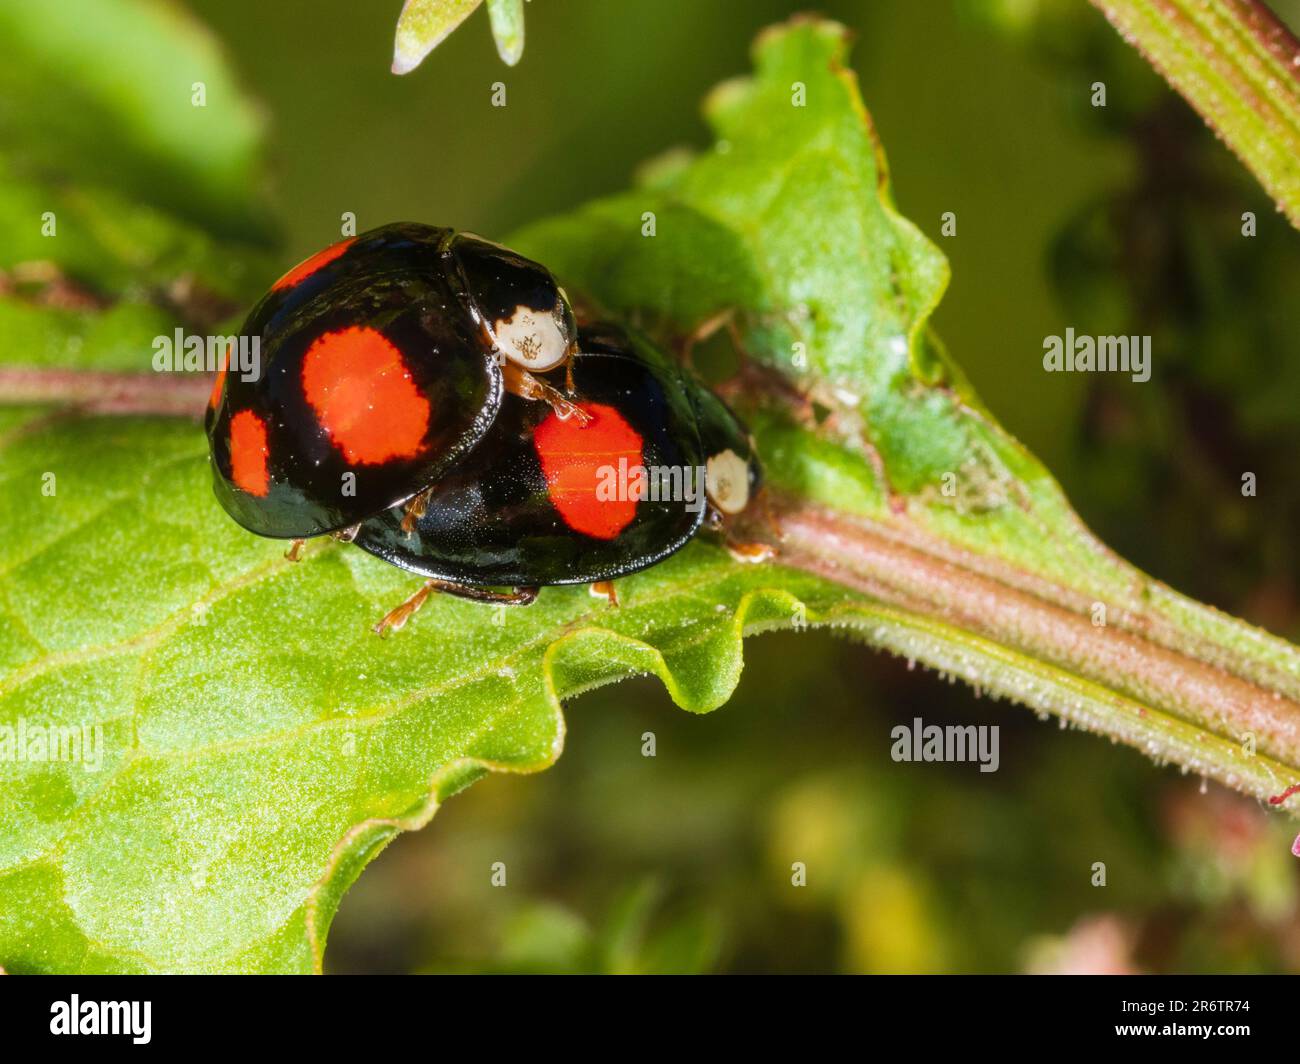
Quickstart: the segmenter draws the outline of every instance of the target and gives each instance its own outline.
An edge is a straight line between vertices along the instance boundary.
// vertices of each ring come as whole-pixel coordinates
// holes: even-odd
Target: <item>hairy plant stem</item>
[[[130,414],[201,417],[213,383],[209,374],[130,373],[15,367],[0,368],[0,403],[69,406],[88,413],[105,414]]]
[[[1089,596],[996,558],[957,547],[901,514],[884,521],[846,513],[777,494],[772,505],[782,534],[778,563],[812,573],[853,592],[844,614],[827,620],[862,630],[873,643],[963,679],[979,689],[1029,705],[1257,797],[1300,807],[1286,792],[1300,777],[1300,650],[1187,599],[1133,571],[1150,589],[1149,608],[1116,610],[1099,626]],[[93,413],[181,416],[201,414],[212,381],[193,375],[86,373],[64,370],[0,368],[0,403],[53,404]],[[1215,627],[1232,629],[1232,642],[1205,635]]]
[[[1300,227],[1300,43],[1264,4],[1253,0],[1092,0],[1119,32],[1181,94],[1260,181],[1295,227]]]
[[[1267,662],[1209,642],[1153,605],[1150,613],[1116,612],[1101,626],[1075,592],[958,549],[918,529],[846,514],[785,497],[775,503],[783,536],[780,562],[822,576],[920,622],[911,634],[885,628],[874,634],[884,645],[992,691],[1133,745],[1152,755],[1264,799],[1275,798],[1300,776],[1300,705],[1294,679]],[[1258,632],[1274,653],[1286,644]],[[1183,606],[1198,611],[1207,609],[1182,598]]]

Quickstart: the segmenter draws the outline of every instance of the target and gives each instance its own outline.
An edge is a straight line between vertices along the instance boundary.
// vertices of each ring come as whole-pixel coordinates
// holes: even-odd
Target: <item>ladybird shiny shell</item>
[[[585,425],[561,418],[537,403],[508,395],[487,438],[450,472],[431,485],[413,529],[399,506],[362,523],[353,542],[364,549],[421,575],[464,584],[541,586],[606,581],[657,563],[684,545],[701,528],[708,506],[702,449],[695,410],[678,370],[620,341],[615,350],[595,345],[584,332],[582,349],[572,362],[576,401],[591,417]]]
[[[571,308],[546,268],[482,239],[443,228],[408,223],[388,225],[320,251],[279,278],[250,314],[241,332],[254,354],[251,372],[221,372],[214,388],[206,420],[218,498],[233,518],[250,531],[271,537],[300,538],[340,530],[418,493],[478,443],[492,424],[506,391],[525,392],[568,412],[567,400],[534,377],[530,367],[555,368],[572,356],[576,331]]]
[[[386,226],[320,251],[283,275],[251,312],[240,339],[255,342],[252,372],[219,372],[206,417],[217,498],[236,521],[257,534],[295,540],[291,558],[306,538],[329,533],[426,579],[422,588],[380,622],[379,630],[399,627],[434,590],[489,602],[528,603],[541,586],[582,583],[598,586],[659,562],[682,547],[706,524],[716,527],[747,509],[760,489],[761,469],[747,432],[725,404],[696,378],[637,336],[612,325],[589,324],[578,330],[568,299],[546,268],[494,243],[444,228],[405,223]]]

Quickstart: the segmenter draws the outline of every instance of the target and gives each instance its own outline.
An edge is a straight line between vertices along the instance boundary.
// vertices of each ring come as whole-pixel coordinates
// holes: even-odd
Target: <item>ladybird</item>
[[[685,545],[703,526],[718,527],[750,506],[761,487],[761,469],[749,434],[728,407],[698,379],[632,332],[605,323],[577,326],[568,298],[545,267],[478,237],[424,225],[394,224],[323,250],[283,276],[250,313],[243,335],[260,338],[262,361],[246,381],[231,370],[218,375],[206,419],[217,497],[229,514],[251,532],[295,541],[290,558],[307,537],[329,533],[426,579],[420,590],[376,625],[378,631],[399,628],[435,590],[489,602],[526,605],[542,586],[586,583],[613,596],[611,580],[656,564]]]
[[[241,331],[257,354],[250,373],[220,372],[205,416],[218,498],[229,514],[250,532],[278,538],[304,538],[344,529],[381,510],[411,498],[470,451],[488,433],[507,391],[541,400],[562,416],[584,419],[569,400],[533,373],[563,366],[576,350],[573,309],[547,269],[505,248],[447,228],[399,222],[332,245],[284,274],[253,309]]]
[[[527,603],[541,586],[587,584],[609,597],[613,579],[650,567],[683,547],[707,523],[715,528],[746,509],[761,489],[761,468],[750,437],[733,412],[698,379],[668,362],[644,341],[611,325],[584,326],[569,371],[577,403],[590,417],[580,424],[514,395],[507,395],[490,433],[458,465],[423,492],[417,512],[397,506],[359,524],[352,541],[360,548],[427,579],[423,588],[382,620],[375,630],[400,627],[434,589],[492,602]],[[489,589],[514,585],[515,591],[503,594]]]

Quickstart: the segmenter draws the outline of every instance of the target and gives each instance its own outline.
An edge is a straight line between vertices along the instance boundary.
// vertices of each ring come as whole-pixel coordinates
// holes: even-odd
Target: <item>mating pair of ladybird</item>
[[[427,579],[422,588],[376,627],[399,627],[433,590],[489,602],[527,604],[542,586],[585,583],[595,586],[655,564],[682,547],[706,522],[715,525],[745,509],[760,486],[760,468],[747,432],[721,400],[691,374],[624,330],[601,324],[578,326],[566,295],[546,268],[494,243],[446,228],[399,222],[330,246],[285,274],[252,310],[242,334],[259,340],[260,356],[249,375],[220,372],[205,416],[217,496],[231,517],[254,534],[294,540],[293,557],[305,538],[331,534]]]

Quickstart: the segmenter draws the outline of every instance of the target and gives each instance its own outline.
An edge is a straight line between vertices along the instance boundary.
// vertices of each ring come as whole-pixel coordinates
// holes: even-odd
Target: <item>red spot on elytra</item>
[[[242,410],[231,419],[230,430],[231,477],[237,487],[250,494],[263,497],[268,494],[269,484],[267,432],[265,422],[251,410]]]
[[[1296,783],[1288,787],[1280,794],[1269,798],[1268,800],[1271,805],[1280,805],[1293,795],[1300,791],[1300,783]]]
[[[413,458],[423,448],[431,407],[416,385],[397,347],[376,329],[356,326],[320,335],[308,348],[301,368],[303,392],[325,431],[351,464],[380,464],[394,458]]]
[[[279,291],[295,286],[307,277],[344,254],[356,238],[350,238],[334,244],[314,254],[287,272],[272,285],[272,290]]]
[[[230,349],[232,345],[228,345],[222,356],[222,360],[216,375],[209,400],[209,407],[215,409],[220,401],[230,359]]]
[[[553,413],[535,429],[533,439],[552,503],[569,528],[598,539],[613,539],[634,519],[638,502],[628,490],[614,492],[616,497],[611,499],[597,489],[608,480],[602,469],[620,469],[620,459],[625,459],[625,469],[642,466],[642,438],[613,406],[580,402],[579,407],[590,417],[584,426],[574,418],[564,420]]]

